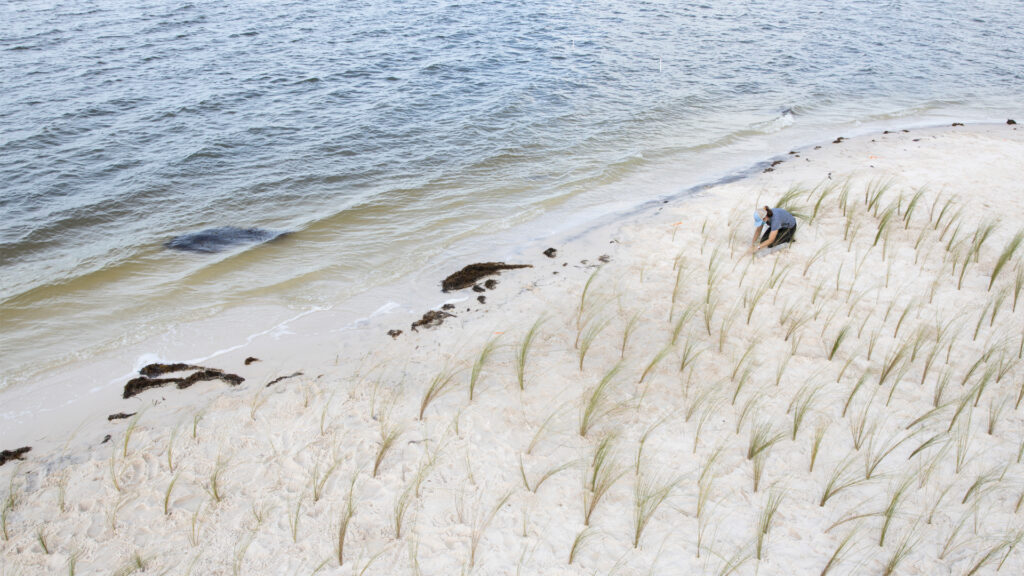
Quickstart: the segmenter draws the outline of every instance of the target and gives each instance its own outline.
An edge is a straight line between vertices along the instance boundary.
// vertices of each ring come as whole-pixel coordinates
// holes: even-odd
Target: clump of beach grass
[[[497,346],[500,335],[491,338],[487,341],[476,358],[470,373],[470,378],[468,388],[470,403],[474,400],[476,388],[480,381],[481,374],[483,369],[491,357]]]
[[[586,437],[591,429],[600,418],[607,415],[617,408],[617,405],[611,402],[611,396],[616,378],[622,368],[622,364],[617,364],[605,374],[598,383],[584,393],[578,431],[580,436]]]
[[[339,519],[338,530],[338,534],[336,544],[336,556],[339,567],[344,565],[345,557],[345,543],[349,528],[356,511],[355,500],[355,488],[358,478],[358,474],[354,474],[349,484],[346,500]]]
[[[634,486],[633,533],[633,547],[638,548],[642,534],[654,514],[669,496],[672,490],[681,482],[680,478],[663,481],[648,477],[641,473],[638,473]]]
[[[585,526],[590,526],[591,517],[597,506],[607,494],[613,485],[624,475],[625,471],[615,460],[615,454],[614,445],[616,437],[612,435],[606,435],[598,444],[594,451],[584,476],[583,497],[584,521]]]
[[[540,327],[546,322],[546,317],[542,315],[533,324],[523,337],[516,349],[515,364],[517,380],[520,390],[525,390],[525,372],[528,357],[536,339],[539,333]],[[581,300],[581,312],[583,305]]]
[[[458,370],[446,365],[433,377],[427,389],[424,393],[421,400],[418,418],[423,421],[425,412],[428,406],[434,401],[451,390],[457,376]]]
[[[470,541],[470,550],[468,563],[470,570],[474,567],[478,548],[484,533],[502,507],[506,504],[511,497],[511,492],[505,492],[498,500],[495,505],[485,511],[478,510],[472,523]]]

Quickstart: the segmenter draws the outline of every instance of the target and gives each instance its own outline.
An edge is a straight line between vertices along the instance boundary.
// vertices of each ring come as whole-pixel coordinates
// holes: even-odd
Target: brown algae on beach
[[[450,275],[442,281],[442,292],[448,292],[473,286],[478,280],[484,277],[497,274],[504,270],[524,268],[531,268],[533,265],[525,264],[508,264],[500,262],[486,262],[484,263],[477,263],[468,265],[459,271]]]
[[[235,374],[231,374],[219,369],[203,367],[177,363],[178,364],[150,364],[139,370],[141,376],[131,380],[124,386],[123,398],[130,398],[146,390],[173,384],[179,389],[186,389],[196,383],[203,381],[220,380],[232,386],[237,386],[243,382],[244,378]],[[183,377],[167,378],[156,378],[160,375],[186,371],[194,371],[193,373]]]

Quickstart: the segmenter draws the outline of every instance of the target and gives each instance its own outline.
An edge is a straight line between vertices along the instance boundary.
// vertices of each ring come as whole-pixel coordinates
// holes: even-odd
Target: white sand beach
[[[0,466],[3,501],[0,575],[71,574],[417,575],[878,574],[1022,574],[1024,567],[1024,135],[1015,125],[983,125],[878,133],[794,151],[771,170],[660,206],[591,237],[511,264],[533,265],[494,276],[500,283],[479,306],[471,289],[440,327],[408,330],[418,315],[398,314],[367,326],[341,347],[336,362],[312,364],[298,351],[240,350],[212,365],[246,378],[237,388],[212,380],[186,390],[152,389],[107,411],[138,413],[112,422],[100,421]],[[767,255],[748,255],[756,206],[787,206],[800,220],[795,244]],[[395,339],[384,334],[389,326],[405,331]]]

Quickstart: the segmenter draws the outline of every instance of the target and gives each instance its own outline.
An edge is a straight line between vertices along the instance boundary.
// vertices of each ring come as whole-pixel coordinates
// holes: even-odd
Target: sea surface
[[[270,305],[298,315],[334,307],[446,258],[461,244],[487,248],[497,232],[585,226],[588,211],[643,204],[742,171],[790,149],[870,130],[961,122],[1001,122],[1024,113],[1024,3],[1017,1],[898,0],[642,2],[406,1],[65,1],[7,0],[0,10],[0,388],[27,390],[53,372],[173,333],[188,323],[244,317],[232,330],[239,342],[278,321],[244,311]],[[195,252],[173,249],[180,236],[228,226],[243,242],[220,249],[208,243]]]

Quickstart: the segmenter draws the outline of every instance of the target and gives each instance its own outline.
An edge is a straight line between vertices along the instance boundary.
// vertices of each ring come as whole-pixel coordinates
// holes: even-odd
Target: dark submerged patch
[[[285,236],[285,232],[275,231],[256,228],[241,228],[230,226],[211,228],[200,231],[177,236],[165,242],[164,246],[169,249],[198,253],[216,253],[236,245],[254,243],[264,243]]]

